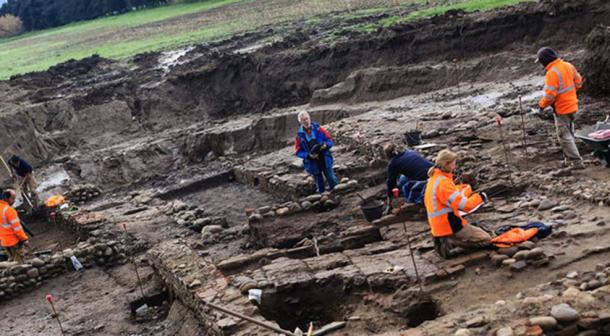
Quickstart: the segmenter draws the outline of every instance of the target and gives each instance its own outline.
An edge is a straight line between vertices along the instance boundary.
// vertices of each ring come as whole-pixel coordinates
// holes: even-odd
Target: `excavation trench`
[[[292,331],[298,328],[305,331],[312,322],[315,331],[334,322],[348,321],[352,315],[363,308],[362,297],[369,292],[347,288],[342,281],[336,279],[328,283],[322,284],[313,284],[295,289],[289,292],[281,292],[272,289],[263,291],[259,308],[261,315],[267,319],[278,323],[283,329]],[[433,320],[439,316],[440,310],[438,303],[426,294],[420,294],[416,291],[409,290],[402,292],[398,291],[396,296],[403,296],[405,292],[409,292],[408,299],[404,297],[392,306],[391,312],[378,306],[370,307],[368,314],[383,316],[391,315],[393,320],[414,328],[426,321]]]
[[[22,219],[27,228],[31,248],[25,250],[25,263],[21,264],[7,262],[0,267],[0,281],[2,285],[0,297],[11,298],[21,295],[41,285],[50,279],[84,269],[89,269],[95,267],[110,267],[125,263],[125,246],[120,242],[111,238],[117,239],[117,234],[101,227],[104,218],[85,212],[67,213],[45,210],[35,217],[23,215]]]
[[[282,329],[294,331],[297,327],[304,331],[308,329],[310,323],[314,324],[315,329],[336,321],[344,321],[347,314],[348,304],[356,298],[343,290],[343,284],[339,282],[326,284],[325,286],[313,285],[304,288],[300,288],[292,292],[279,294],[272,291],[264,291],[261,299],[261,303],[259,307],[261,313],[266,319],[277,322]]]
[[[212,52],[205,47],[195,48],[183,57],[183,63],[164,75],[145,65],[135,70],[116,62],[95,57],[61,64],[45,72],[19,76],[5,83],[9,98],[0,103],[0,111],[11,111],[11,116],[2,114],[2,133],[12,137],[0,137],[0,145],[7,147],[16,140],[37,162],[79,147],[84,142],[97,149],[141,137],[202,122],[213,128],[214,123],[230,123],[226,118],[247,114],[251,115],[310,102],[313,96],[317,102],[333,102],[337,99],[325,100],[323,91],[343,82],[330,97],[340,97],[344,91],[351,100],[360,101],[391,97],[454,85],[454,71],[449,63],[436,69],[424,66],[406,67],[422,61],[444,63],[455,58],[465,61],[474,57],[501,51],[525,39],[537,39],[561,47],[573,38],[580,39],[596,24],[609,22],[604,10],[608,5],[601,1],[579,1],[575,4],[525,4],[491,14],[483,19],[477,14],[440,17],[395,27],[378,35],[360,34],[330,45],[315,40],[316,33],[296,32],[298,44],[278,43],[246,55],[235,55]],[[258,120],[235,128],[230,132],[200,129],[177,136],[187,139],[183,154],[195,162],[203,159],[209,152],[226,153],[242,153],[254,150],[273,150],[285,145],[297,125],[294,115],[278,118],[261,115]],[[462,73],[462,80],[494,80],[504,64],[521,62],[513,58],[496,56]],[[387,67],[400,67],[404,77],[396,81]],[[435,79],[422,82],[421,78],[429,75]],[[171,167],[159,167],[158,175]],[[512,72],[504,72],[504,77],[510,78]],[[132,182],[130,178],[117,183]],[[173,157],[162,151],[161,156]],[[76,162],[86,167],[88,162]],[[158,54],[149,57],[163,57]]]

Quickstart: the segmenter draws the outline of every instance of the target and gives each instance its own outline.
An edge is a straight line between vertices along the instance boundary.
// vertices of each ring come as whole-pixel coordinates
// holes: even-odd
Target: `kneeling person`
[[[416,152],[411,150],[399,151],[393,143],[386,143],[383,147],[383,151],[386,158],[390,160],[387,167],[387,205],[385,213],[390,213],[392,205],[393,190],[397,185],[397,181],[400,177],[400,185],[403,189],[404,198],[409,202],[420,204],[423,202],[422,197],[419,191],[425,188],[425,182],[428,178],[427,174],[429,170],[434,164]],[[417,196],[412,195],[411,191],[418,189]]]
[[[490,235],[480,228],[471,225],[460,215],[460,211],[469,212],[483,204],[486,200],[486,196],[473,193],[470,185],[455,185],[453,173],[457,167],[457,154],[447,150],[442,150],[438,155],[435,161],[435,166],[428,171],[429,178],[424,197],[424,202],[427,212],[428,220],[434,240],[435,249],[442,258],[450,258],[452,247],[478,248],[489,246],[492,239]]]

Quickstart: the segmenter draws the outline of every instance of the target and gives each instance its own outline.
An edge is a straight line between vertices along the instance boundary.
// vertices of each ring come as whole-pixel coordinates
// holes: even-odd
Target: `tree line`
[[[23,24],[23,28],[28,31],[36,30],[59,26],[78,21],[94,19],[106,15],[113,15],[126,12],[131,10],[157,6],[173,2],[169,0],[8,0],[0,9],[0,17],[10,15],[18,17]]]

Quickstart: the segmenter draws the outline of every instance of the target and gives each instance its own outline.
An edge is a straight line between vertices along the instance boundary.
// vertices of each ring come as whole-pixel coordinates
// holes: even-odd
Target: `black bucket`
[[[373,199],[374,200],[368,200],[361,204],[361,209],[367,221],[372,222],[382,217],[383,213],[384,204],[382,201]]]
[[[405,132],[404,136],[404,140],[407,145],[413,147],[421,144],[421,132],[416,130],[411,130],[413,131],[409,131]]]

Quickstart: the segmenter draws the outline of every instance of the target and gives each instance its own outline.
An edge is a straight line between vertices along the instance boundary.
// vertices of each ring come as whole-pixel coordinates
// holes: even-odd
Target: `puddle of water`
[[[190,51],[195,48],[191,46],[185,48],[164,52],[160,56],[158,60],[159,64],[159,68],[163,69],[165,72],[169,71],[171,67],[184,63],[184,61],[179,61],[179,59],[185,55]]]
[[[539,100],[542,96],[542,92],[541,90],[537,90],[537,91],[532,92],[529,94],[522,96],[522,100],[525,102],[526,101]]]
[[[239,49],[234,50],[233,53],[238,54],[245,54],[254,52],[271,45],[276,42],[278,42],[282,40],[281,38],[273,38],[271,39],[267,39],[261,40],[256,43],[251,44],[246,46]]]
[[[497,104],[500,97],[503,96],[503,93],[496,91],[492,91],[481,95],[471,97],[470,100],[471,102],[476,104],[482,107],[482,108],[486,108],[491,107]]]
[[[64,185],[70,181],[70,178],[66,171],[59,165],[55,165],[46,169],[40,174],[39,178],[39,183],[37,191],[42,199],[43,199],[59,192],[60,193],[65,191]]]
[[[272,44],[270,43],[261,43],[257,44],[254,44],[234,51],[235,54],[245,54],[254,52],[261,49],[267,46]]]

